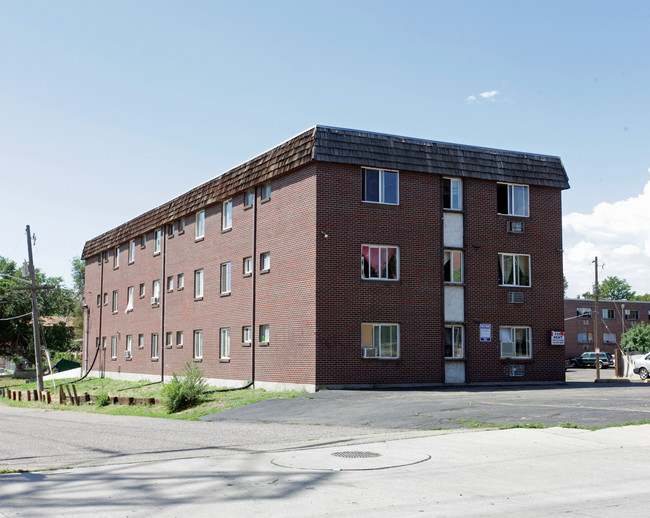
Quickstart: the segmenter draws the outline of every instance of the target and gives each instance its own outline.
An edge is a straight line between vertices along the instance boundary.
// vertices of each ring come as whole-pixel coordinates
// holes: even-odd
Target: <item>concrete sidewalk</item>
[[[432,432],[426,437],[314,449],[307,443],[286,451],[195,458],[44,472],[0,475],[0,516],[103,516],[156,517],[207,516],[267,517],[432,516],[554,516],[558,515],[618,517],[644,513],[649,501],[650,474],[642,450],[650,433],[650,424],[592,431],[559,428]]]

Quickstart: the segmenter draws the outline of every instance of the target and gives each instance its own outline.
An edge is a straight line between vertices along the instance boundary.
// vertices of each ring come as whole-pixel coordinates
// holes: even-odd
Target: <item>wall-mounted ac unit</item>
[[[524,301],[524,293],[522,292],[514,292],[510,291],[512,292],[508,292],[508,302],[511,303],[523,303]]]
[[[509,221],[508,220],[507,225],[508,232],[513,233],[523,233],[524,231],[524,222],[522,221]]]
[[[377,349],[374,347],[362,347],[362,357],[365,358],[376,358],[377,356]]]
[[[515,356],[515,346],[514,342],[508,341],[510,342],[501,342],[501,357],[504,358],[511,358]]]
[[[151,299],[151,303],[152,305],[156,305],[159,304],[159,297],[152,297]]]

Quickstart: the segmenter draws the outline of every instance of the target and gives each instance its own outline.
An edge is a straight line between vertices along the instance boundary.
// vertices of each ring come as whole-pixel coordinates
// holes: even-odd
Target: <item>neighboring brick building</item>
[[[650,302],[634,301],[626,301],[598,300],[598,334],[595,333],[595,301],[586,299],[564,299],[565,317],[565,355],[567,359],[576,357],[586,351],[594,351],[596,346],[595,336],[597,336],[599,349],[604,352],[614,353],[619,346],[621,334],[634,325],[642,321],[650,324]]]
[[[471,383],[564,381],[564,347],[551,344],[550,331],[563,331],[561,190],[569,187],[565,171],[558,157],[502,151],[336,128],[317,126],[240,166],[86,243],[83,254],[86,264],[87,339],[85,369],[94,361],[96,343],[100,346],[94,368],[112,377],[160,379],[178,371],[188,361],[198,361],[211,384],[240,387],[248,380],[268,389]]]

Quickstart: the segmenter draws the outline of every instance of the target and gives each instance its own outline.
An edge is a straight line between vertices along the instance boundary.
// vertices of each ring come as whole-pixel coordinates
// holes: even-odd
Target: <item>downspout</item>
[[[254,187],[253,220],[252,243],[252,279],[251,322],[251,376],[250,383],[254,388],[255,378],[255,356],[256,326],[256,283],[257,271],[256,267],[257,245],[257,187]]]
[[[103,345],[102,340],[102,322],[104,299],[103,287],[104,267],[104,252],[100,252],[101,269],[100,274],[100,297],[99,316],[98,339],[98,345],[97,349],[100,350]],[[102,367],[103,363],[104,358],[100,359],[100,377],[103,378],[104,376]]]
[[[88,373],[88,351],[89,329],[89,307],[84,301],[83,305],[84,317],[84,343],[85,341],[84,347],[85,351],[84,356],[85,364],[84,369],[84,373]]]
[[[167,234],[167,230],[166,226],[161,227],[162,253],[162,275],[160,288],[161,320],[161,333],[158,346],[159,346],[159,357],[161,364],[161,378],[160,382],[164,383],[165,344],[165,313],[166,291],[167,287],[166,280],[166,256]]]

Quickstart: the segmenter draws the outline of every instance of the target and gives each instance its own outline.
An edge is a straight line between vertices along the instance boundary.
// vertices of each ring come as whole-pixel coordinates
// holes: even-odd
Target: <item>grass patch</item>
[[[503,425],[470,420],[454,420],[458,424],[462,424],[469,428],[489,429],[496,430],[501,430],[522,428],[526,429],[541,429],[557,427],[564,428],[572,428],[576,429],[581,427],[573,423],[569,422],[546,425],[538,422],[532,423],[519,423]],[[626,426],[624,425],[612,425],[615,426]],[[640,424],[647,424],[645,423],[637,423]]]
[[[15,407],[75,411],[111,415],[128,415],[169,418],[187,420],[196,420],[205,415],[231,409],[264,400],[273,399],[291,399],[303,393],[298,391],[268,392],[262,389],[248,389],[206,394],[204,402],[194,407],[170,415],[164,406],[144,405],[108,405],[99,407],[94,404],[83,404],[79,406],[52,404],[30,401],[15,401],[5,398],[0,398],[0,403]],[[131,382],[118,380],[93,378],[87,378],[76,384],[78,394],[82,395],[87,392],[92,395],[122,396],[142,398],[144,397],[162,399],[162,392],[164,385],[160,383],[151,385],[149,381]],[[36,388],[36,383],[22,383],[12,388],[19,390],[32,390]],[[74,381],[75,378],[57,380],[57,387],[67,381]],[[50,386],[45,389],[52,391]]]

